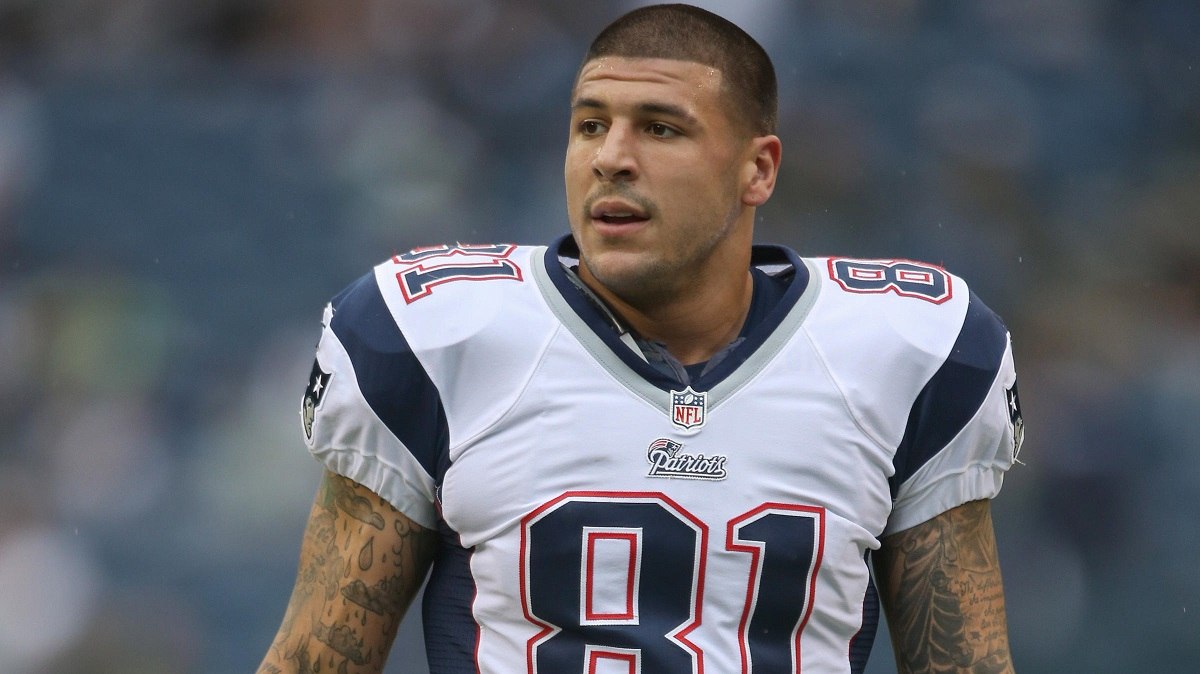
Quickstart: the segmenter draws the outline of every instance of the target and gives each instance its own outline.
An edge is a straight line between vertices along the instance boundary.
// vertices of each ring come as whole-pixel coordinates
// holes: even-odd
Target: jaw
[[[670,275],[666,273],[668,265],[649,249],[634,242],[626,241],[624,245],[592,245],[585,248],[585,244],[580,244],[581,278],[604,297],[615,296],[636,305],[638,297],[652,296],[657,298]]]
[[[594,228],[587,222],[583,227],[575,230],[574,235],[580,251],[580,278],[603,299],[611,305],[649,311],[655,307],[674,302],[676,298],[677,270],[678,261],[670,256],[676,252],[659,241],[661,230],[652,225],[638,227],[636,232],[622,230],[618,236],[607,235],[602,228]]]

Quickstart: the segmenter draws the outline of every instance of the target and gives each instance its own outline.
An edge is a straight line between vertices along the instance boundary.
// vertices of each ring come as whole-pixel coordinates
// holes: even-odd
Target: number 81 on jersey
[[[537,509],[522,520],[520,584],[525,618],[541,630],[527,642],[528,674],[554,674],[559,672],[703,674],[703,650],[687,638],[701,623],[709,527],[662,493],[652,492],[568,492]],[[738,637],[743,673],[800,672],[800,636],[812,610],[812,598],[824,544],[824,509],[816,507],[768,502],[727,522],[725,550],[748,555],[749,569]]]

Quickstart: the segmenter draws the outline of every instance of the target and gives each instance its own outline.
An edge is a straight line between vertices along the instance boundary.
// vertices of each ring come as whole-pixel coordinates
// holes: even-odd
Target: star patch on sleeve
[[[322,370],[318,361],[314,359],[313,367],[308,380],[308,384],[304,394],[300,411],[306,439],[312,441],[312,428],[315,417],[315,411],[321,405],[330,381],[332,374]]]
[[[1024,428],[1017,387],[1015,380],[1012,386],[1005,390],[1005,397],[1008,409],[1013,441],[1013,457],[1015,461],[1018,456],[1023,442]]]

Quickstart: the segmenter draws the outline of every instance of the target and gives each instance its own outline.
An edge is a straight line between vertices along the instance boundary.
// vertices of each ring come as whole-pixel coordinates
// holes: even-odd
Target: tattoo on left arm
[[[889,622],[899,669],[903,674],[921,672],[936,673],[967,672],[981,674],[1012,672],[1002,582],[988,501],[975,501],[952,509],[930,521],[885,538],[876,559],[877,580]]]

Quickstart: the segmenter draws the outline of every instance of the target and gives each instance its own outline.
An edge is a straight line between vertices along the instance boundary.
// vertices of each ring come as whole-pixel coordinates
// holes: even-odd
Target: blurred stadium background
[[[300,533],[319,473],[300,442],[297,412],[324,301],[378,260],[414,245],[457,240],[543,242],[565,229],[560,176],[568,91],[582,50],[596,30],[632,3],[535,0],[59,0],[0,0],[0,673],[231,673],[252,671],[273,635],[291,587]],[[781,77],[785,158],[780,189],[762,216],[760,238],[785,242],[804,252],[925,259],[964,274],[1014,331],[1029,440],[996,508],[1016,664],[1021,672],[1193,672],[1200,650],[1200,4],[1195,0],[715,1],[700,3],[740,22],[772,51]],[[415,672],[416,627],[406,626],[389,672]],[[893,672],[887,640],[879,641],[871,673]]]

